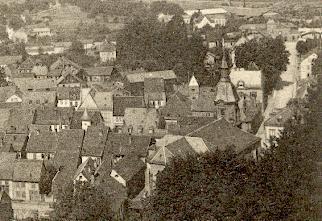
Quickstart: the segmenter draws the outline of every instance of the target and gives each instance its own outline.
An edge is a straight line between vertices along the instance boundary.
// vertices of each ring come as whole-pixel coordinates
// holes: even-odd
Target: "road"
[[[265,111],[263,115],[264,119],[262,124],[259,129],[256,135],[262,139],[262,145],[264,145],[265,140],[265,136],[264,123],[269,117],[270,113],[272,113],[275,109],[280,108],[284,108],[290,99],[295,96],[296,87],[295,80],[298,73],[298,60],[296,48],[296,42],[285,42],[286,49],[290,52],[289,59],[289,63],[286,71],[281,74],[281,78],[282,80],[281,84],[284,85],[282,89],[278,90],[274,90],[271,96],[269,96],[267,106]]]

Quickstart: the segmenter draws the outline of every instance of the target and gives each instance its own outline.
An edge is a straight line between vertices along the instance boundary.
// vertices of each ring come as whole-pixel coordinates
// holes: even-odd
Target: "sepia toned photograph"
[[[322,221],[322,0],[0,0],[0,221]]]

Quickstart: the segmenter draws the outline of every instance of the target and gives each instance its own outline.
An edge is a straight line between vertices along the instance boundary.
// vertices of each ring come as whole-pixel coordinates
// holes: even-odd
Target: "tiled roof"
[[[16,159],[16,155],[15,153],[1,152],[0,153],[0,180],[11,180],[13,176],[14,167]]]
[[[47,76],[48,74],[48,70],[47,66],[41,65],[36,65],[32,68],[31,72],[35,74],[35,76]]]
[[[54,105],[56,104],[56,91],[24,91],[23,94],[22,99],[24,104],[28,105],[29,104],[35,105],[36,104]],[[31,102],[33,103],[30,103]]]
[[[80,88],[78,87],[57,87],[57,99],[60,100],[80,100]]]
[[[86,73],[90,76],[110,76],[114,68],[113,66],[107,66],[105,67],[95,67],[87,68],[85,69]]]
[[[186,136],[198,137],[202,138],[204,141],[208,141],[216,147],[220,149],[228,148],[226,146],[234,146],[237,153],[239,153],[250,147],[250,145],[253,145],[261,139],[249,133],[243,131],[229,123],[225,119],[221,118],[221,119],[213,121],[206,125],[205,125],[190,133]]]
[[[110,134],[108,137],[108,148],[109,152],[114,154],[115,155],[119,155],[117,154],[123,155],[127,155],[131,153],[135,153],[137,155],[141,156],[145,156],[147,153],[148,148],[151,142],[151,137],[147,136],[137,136],[125,134]]]
[[[42,174],[43,165],[43,161],[38,160],[34,160],[20,159],[21,160],[17,160],[14,167],[13,177],[13,181],[22,182],[40,182],[40,181]]]
[[[79,153],[82,147],[82,145],[84,137],[84,131],[80,129],[65,129],[57,133],[58,139],[58,147],[57,152],[65,151],[71,153]]]
[[[147,78],[162,78],[165,80],[175,79],[177,78],[173,70],[166,70],[162,71],[148,72],[134,73],[126,75],[126,77],[130,83],[133,83],[144,82],[144,79]]]
[[[46,107],[36,108],[35,119],[35,120],[34,124],[41,125],[59,125],[60,123],[64,125],[70,125],[73,114],[74,109],[72,108],[68,108]]]
[[[188,98],[178,91],[173,94],[169,96],[166,106],[161,109],[161,112],[163,116],[168,117],[178,117],[187,116],[191,114],[190,108],[191,106],[191,102]]]
[[[0,143],[0,153],[1,151],[6,152],[10,152],[12,148],[14,152],[21,152],[25,146],[27,142],[28,138],[28,135],[26,134],[6,134],[3,139],[3,147]],[[1,145],[2,147],[1,149]]]
[[[87,130],[85,134],[82,151],[82,156],[89,156],[102,157],[106,145],[108,133],[108,128],[104,126],[98,126],[94,127],[92,126],[87,129]]]
[[[29,57],[21,63],[18,68],[19,69],[32,69],[33,67],[36,63],[36,62],[33,58]]]
[[[87,158],[87,160],[83,162],[83,163],[79,165],[77,170],[76,171],[74,176],[73,179],[74,180],[82,173],[83,176],[89,181],[90,181],[92,173],[91,175],[91,172],[95,173],[93,172],[95,171],[91,171],[94,169],[94,160],[93,162],[92,158]],[[89,167],[90,171],[87,170]]]
[[[105,42],[105,43],[99,46],[97,50],[100,52],[112,52],[116,51],[116,49],[115,45],[111,44],[112,43]]]
[[[199,97],[192,101],[191,107],[191,111],[196,112],[214,112],[216,108],[216,106],[214,102],[214,96],[206,96],[200,95]]]
[[[113,93],[111,92],[105,92],[97,91],[94,96],[93,98],[99,110],[113,110]]]
[[[15,78],[14,77],[13,82],[21,91],[33,90],[42,89],[46,89],[55,88],[56,86],[56,80],[52,79],[44,79],[26,78]]]
[[[28,132],[29,124],[30,126],[33,122],[34,116],[34,111],[30,109],[11,109],[10,112],[10,114],[6,128],[7,133],[26,133]]]
[[[121,161],[117,163],[113,169],[126,181],[127,181],[131,180],[133,176],[134,176],[140,171],[145,168],[145,164],[138,156],[134,155],[128,155],[130,156],[126,156],[120,160]]]
[[[281,110],[277,111],[277,112],[275,111],[271,114],[269,119],[264,122],[264,125],[267,126],[280,127],[284,127],[285,123],[292,118],[293,114],[293,112],[291,108],[290,107],[286,107]]]
[[[91,120],[91,126],[95,126],[101,123],[103,123],[103,119],[101,113],[98,111],[88,111],[88,114]],[[77,111],[75,112],[74,112],[71,123],[70,128],[75,129],[81,129],[81,118],[83,114],[83,111]]]
[[[164,81],[162,78],[145,78],[144,81],[144,92],[145,94],[154,93],[160,93],[165,92]]]
[[[49,131],[47,132],[44,131],[40,133],[39,132],[35,132],[31,133],[27,146],[26,151],[28,153],[55,153],[55,152],[57,148],[58,141],[57,134],[54,132]]]
[[[145,107],[144,101],[142,96],[114,96],[113,99],[113,115],[116,116],[124,116],[126,107],[127,108],[141,108]]]
[[[19,97],[20,93],[17,89],[16,86],[6,86],[4,87],[0,87],[0,103],[5,102],[6,102],[7,99],[14,95],[18,95]]]
[[[157,109],[145,108],[126,108],[125,111],[124,117],[124,121],[127,126],[141,126],[145,129],[147,129],[150,127],[156,128],[159,117],[158,119],[158,114],[156,110]]]
[[[50,66],[50,70],[59,69],[63,70],[66,65],[70,65],[78,69],[81,69],[81,66],[70,60],[65,57],[61,56],[63,57],[60,57]]]
[[[216,88],[216,92],[215,101],[217,102],[222,101],[226,103],[233,103],[237,101],[238,101],[238,96],[235,90],[234,86],[231,82],[228,76],[226,79],[225,77],[221,77],[220,81],[217,84],[215,88]]]
[[[0,65],[5,65],[16,64],[16,63],[21,61],[22,60],[22,56],[0,56]]]

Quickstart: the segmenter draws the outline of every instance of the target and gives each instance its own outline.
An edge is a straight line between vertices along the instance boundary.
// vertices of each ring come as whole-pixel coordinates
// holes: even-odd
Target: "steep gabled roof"
[[[42,175],[43,163],[43,161],[37,160],[30,160],[24,159],[21,159],[17,160],[14,167],[13,176],[13,181],[20,182],[33,182],[37,183],[41,181],[40,180]]]
[[[113,96],[113,115],[116,116],[124,116],[126,107],[127,108],[141,108],[145,107],[143,96]]]
[[[224,118],[220,118],[222,119],[215,120],[205,125],[186,135],[187,136],[195,137],[199,137],[208,142],[212,144],[216,147],[220,149],[224,149],[230,146],[234,146],[237,153],[241,152],[253,145],[257,142],[260,142],[260,138],[257,137],[249,133],[245,132],[229,123]]]
[[[117,163],[113,169],[126,181],[128,181],[132,179],[132,177],[136,175],[140,170],[144,169],[146,165],[145,164],[138,156],[134,155],[128,155],[121,159],[120,162]]]

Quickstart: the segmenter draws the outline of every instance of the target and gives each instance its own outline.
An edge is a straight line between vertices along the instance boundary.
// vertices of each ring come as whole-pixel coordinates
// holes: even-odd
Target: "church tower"
[[[199,95],[199,85],[194,75],[193,75],[190,80],[188,87],[189,91],[189,96],[190,100],[193,100],[198,99]]]
[[[224,118],[228,121],[238,125],[239,121],[238,96],[236,90],[230,79],[229,74],[229,68],[227,63],[226,58],[224,47],[223,48],[223,56],[220,71],[220,79],[216,86],[215,90],[216,90],[215,100],[214,101],[216,105],[217,118]]]

